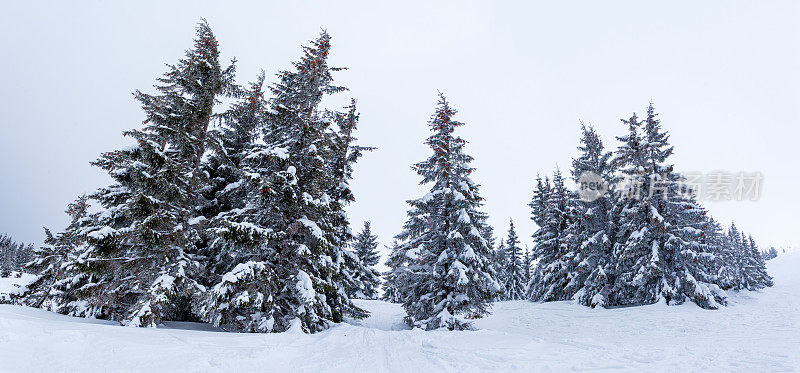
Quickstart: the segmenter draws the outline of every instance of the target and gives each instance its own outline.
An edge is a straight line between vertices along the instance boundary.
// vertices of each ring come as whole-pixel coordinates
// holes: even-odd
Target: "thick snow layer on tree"
[[[12,295],[18,295],[27,291],[27,286],[36,279],[36,276],[29,274],[14,272],[12,272],[10,277],[4,278],[0,278],[0,301],[8,301]]]
[[[373,313],[368,319],[341,324],[318,334],[238,334],[221,332],[205,324],[187,323],[168,323],[167,327],[156,329],[122,327],[110,322],[73,318],[19,306],[0,305],[0,371],[20,372],[55,371],[343,371],[398,371],[402,372],[619,370],[628,371],[792,371],[800,368],[800,272],[800,253],[783,254],[768,263],[770,273],[775,276],[775,286],[758,292],[731,292],[730,306],[715,310],[704,310],[691,303],[680,306],[655,305],[612,309],[591,309],[568,302],[534,303],[518,301],[496,303],[491,316],[475,321],[476,331],[433,331],[409,330],[402,321],[404,314],[401,306],[380,301],[355,301]],[[8,289],[20,279],[0,279],[0,289]]]

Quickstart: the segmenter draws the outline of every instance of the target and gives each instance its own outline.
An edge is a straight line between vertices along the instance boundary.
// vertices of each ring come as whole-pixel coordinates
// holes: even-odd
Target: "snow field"
[[[0,371],[16,372],[159,371],[218,371],[317,372],[324,371],[417,372],[541,371],[589,370],[610,371],[800,371],[800,252],[782,255],[768,262],[768,269],[775,279],[775,286],[760,292],[730,292],[730,306],[714,311],[704,310],[692,304],[668,307],[661,304],[619,309],[591,309],[568,302],[535,303],[516,301],[496,303],[490,316],[475,321],[476,331],[433,331],[409,330],[402,321],[405,312],[399,305],[378,301],[356,301],[373,313],[367,320],[346,322],[318,334],[238,334],[221,332],[206,324],[170,323],[163,328],[153,329],[122,327],[106,321],[74,318],[20,306],[0,305]],[[0,279],[0,292],[16,289],[21,279]]]

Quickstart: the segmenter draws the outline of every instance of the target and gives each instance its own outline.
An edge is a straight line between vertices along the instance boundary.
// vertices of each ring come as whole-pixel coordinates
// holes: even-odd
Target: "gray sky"
[[[727,225],[732,218],[764,246],[797,244],[799,222],[797,146],[800,128],[800,2],[694,2],[661,4],[588,2],[489,3],[410,1],[336,4],[332,2],[261,2],[257,4],[129,2],[13,2],[5,3],[0,18],[0,68],[4,72],[0,86],[0,230],[28,242],[42,242],[42,226],[60,229],[68,221],[62,210],[78,195],[109,183],[108,177],[88,164],[100,154],[126,144],[121,131],[139,126],[144,115],[130,93],[137,88],[147,92],[168,63],[174,63],[191,44],[195,24],[205,16],[219,39],[224,59],[238,58],[238,82],[253,80],[262,68],[270,77],[300,56],[300,47],[325,27],[333,37],[332,64],[351,68],[334,77],[352,90],[338,99],[343,103],[351,95],[358,99],[362,116],[358,136],[363,144],[380,147],[360,161],[353,185],[358,201],[350,208],[354,229],[369,218],[384,244],[401,230],[407,208],[405,200],[422,196],[425,189],[409,166],[429,156],[423,141],[428,135],[427,121],[435,106],[437,89],[446,94],[466,125],[459,133],[470,142],[466,151],[475,157],[475,180],[480,183],[495,232],[504,234],[511,216],[526,244],[534,229],[527,207],[536,173],[550,174],[556,165],[567,171],[577,151],[580,119],[595,125],[611,149],[625,129],[618,119],[643,111],[652,99],[676,149],[672,160],[680,171],[760,171],[765,175],[761,199],[755,202],[705,202],[715,217]]]

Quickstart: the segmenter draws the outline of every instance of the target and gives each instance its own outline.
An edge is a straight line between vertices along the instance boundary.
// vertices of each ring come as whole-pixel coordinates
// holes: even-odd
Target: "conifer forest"
[[[361,140],[365,129],[389,134],[405,131],[360,108],[395,99],[395,110],[406,111],[390,84],[381,92],[347,87],[341,76],[382,73],[384,82],[400,79],[389,66],[370,68],[349,59],[354,43],[338,37],[336,28],[309,28],[310,41],[272,34],[295,58],[255,61],[233,58],[241,48],[262,48],[230,38],[246,24],[217,26],[212,15],[199,19],[176,60],[116,61],[122,70],[128,63],[164,64],[150,86],[122,87],[139,108],[138,118],[105,118],[126,128],[114,135],[127,143],[95,155],[90,167],[105,181],[56,209],[66,213],[66,226],[47,226],[38,240],[10,231],[0,236],[0,371],[515,371],[612,370],[789,371],[800,369],[799,254],[767,237],[745,209],[773,191],[770,179],[748,165],[738,173],[697,175],[698,155],[684,149],[694,141],[670,112],[679,110],[669,98],[665,106],[648,91],[629,92],[634,105],[613,107],[622,117],[592,118],[609,126],[574,120],[570,138],[554,138],[546,151],[530,146],[529,153],[551,167],[534,170],[534,179],[511,174],[487,178],[483,172],[501,157],[517,157],[515,148],[493,149],[472,145],[483,136],[524,136],[501,123],[484,123],[453,95],[466,86],[420,88],[416,95],[429,99],[427,110],[403,126],[428,132],[402,151],[417,160],[398,170],[381,166],[381,174],[359,167],[390,144]],[[401,176],[410,185],[405,202],[386,192],[377,214],[353,219],[352,209],[362,201],[361,181],[380,177],[389,191]],[[530,191],[520,195],[511,187],[503,195],[527,215],[497,214],[486,188],[514,184]],[[488,97],[482,110],[514,111],[522,121],[537,103],[508,108]],[[701,139],[708,154],[728,146],[722,137]],[[389,208],[404,205],[403,224],[389,227]],[[535,137],[548,139],[548,124],[526,121]],[[241,73],[241,66],[252,66],[267,68],[259,74]],[[782,218],[777,214],[755,218],[765,224]],[[482,80],[463,76],[476,91]],[[51,176],[48,188],[57,189],[62,181]],[[718,128],[725,128],[726,113],[719,113]]]

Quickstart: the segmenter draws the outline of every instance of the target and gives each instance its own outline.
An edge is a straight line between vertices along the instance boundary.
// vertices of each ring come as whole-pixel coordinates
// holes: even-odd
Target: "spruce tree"
[[[204,236],[208,243],[201,252],[208,260],[205,269],[204,283],[208,288],[198,308],[200,319],[226,330],[252,332],[272,332],[275,322],[270,311],[280,289],[273,263],[276,253],[269,243],[272,231],[270,224],[271,201],[263,196],[264,181],[271,175],[274,155],[264,143],[267,126],[267,103],[264,97],[264,74],[238,93],[239,99],[222,117],[220,149],[211,156],[205,166],[209,178],[204,215],[208,216]]]
[[[83,287],[87,285],[91,286],[92,274],[81,271],[86,261],[78,256],[81,252],[81,247],[86,243],[86,238],[82,231],[84,227],[91,226],[92,222],[88,212],[89,208],[88,197],[82,194],[77,200],[68,205],[66,212],[70,217],[70,223],[64,231],[53,236],[50,230],[45,228],[46,237],[43,245],[35,250],[34,260],[27,264],[26,270],[38,275],[35,281],[30,284],[22,302],[25,305],[74,316],[85,316],[85,310],[80,299],[87,295],[81,291]]]
[[[360,261],[369,271],[360,276],[359,281],[360,287],[356,289],[351,290],[351,297],[357,297],[369,299],[375,299],[377,296],[377,289],[380,284],[380,274],[372,267],[378,264],[379,258],[377,236],[372,234],[370,221],[366,221],[361,231],[355,238],[355,242],[353,244],[353,248]]]
[[[505,288],[505,284],[509,276],[506,272],[508,257],[508,251],[505,245],[505,241],[501,238],[496,250],[492,250],[491,255],[492,266],[494,273],[494,277],[501,287],[501,291],[498,295],[497,300],[506,300],[507,292]]]
[[[565,291],[572,294],[578,303],[592,307],[606,305],[613,282],[614,261],[612,254],[612,248],[614,244],[616,219],[613,209],[616,201],[612,193],[604,193],[597,196],[588,195],[592,198],[576,200],[577,215],[569,230],[568,238],[570,250],[574,251],[573,264],[575,272]],[[612,154],[606,151],[600,137],[591,126],[582,125],[581,145],[577,148],[582,152],[572,163],[572,178],[576,183],[587,182],[603,182],[607,187],[611,185],[615,171],[610,162]]]
[[[525,298],[526,283],[524,277],[524,270],[522,262],[520,243],[519,239],[514,228],[513,219],[509,223],[509,228],[506,241],[504,274],[506,276],[503,283],[505,290],[505,300],[520,300]]]
[[[231,92],[233,87],[234,64],[223,68],[219,61],[218,44],[207,23],[198,24],[194,45],[176,65],[169,65],[167,74],[158,79],[157,96],[136,91],[135,96],[146,113],[143,129],[124,132],[136,142],[134,146],[106,153],[92,164],[105,170],[116,181],[113,185],[100,189],[89,197],[98,204],[99,211],[92,214],[87,225],[81,231],[87,242],[78,248],[76,264],[79,273],[74,276],[88,279],[77,294],[83,309],[69,312],[115,320],[130,326],[154,326],[167,319],[191,319],[191,301],[205,290],[198,281],[200,266],[196,256],[200,243],[200,228],[193,223],[203,202],[201,193],[205,183],[201,165],[202,159],[215,140],[209,133],[209,127],[214,117],[214,107],[218,100]]]
[[[531,279],[532,263],[532,255],[530,249],[526,246],[524,253],[523,260],[523,279],[525,286],[525,294],[527,294],[529,284]]]
[[[262,188],[266,199],[270,201],[270,245],[276,252],[274,267],[280,291],[269,311],[273,331],[283,331],[295,326],[310,334],[322,330],[335,322],[341,322],[345,316],[363,318],[367,313],[353,304],[347,296],[346,289],[356,286],[354,271],[363,269],[356,256],[344,249],[350,232],[343,210],[344,204],[352,198],[346,183],[350,172],[341,168],[350,166],[358,158],[349,153],[341,164],[341,134],[335,134],[331,128],[333,120],[318,106],[324,95],[345,91],[343,87],[334,86],[331,73],[342,69],[329,67],[327,61],[330,49],[330,36],[323,31],[320,36],[305,48],[302,59],[294,64],[296,70],[279,72],[279,82],[270,88],[274,96],[270,101],[269,123],[267,140],[275,171],[271,173]],[[352,150],[350,141],[345,141],[346,148]]]
[[[739,270],[736,255],[727,236],[717,221],[709,217],[702,230],[701,243],[707,246],[712,257],[709,258],[709,263],[710,271],[713,275],[713,282],[722,289],[726,290],[734,288],[738,282]]]
[[[767,274],[765,262],[752,236],[742,233],[741,243],[743,252],[741,288],[749,290],[757,290],[773,286],[773,282],[772,277]]]
[[[0,236],[0,277],[5,277],[9,276],[16,266],[17,244],[9,235],[4,234]]]
[[[646,117],[642,122],[634,115],[631,119],[623,122],[628,125],[629,135],[618,138],[622,142],[613,161],[631,181],[636,193],[631,193],[619,202],[620,220],[614,252],[616,280],[614,286],[612,304],[623,305],[651,304],[662,300],[669,304],[679,304],[688,299],[705,308],[716,308],[726,303],[726,295],[718,286],[712,283],[713,276],[702,259],[708,252],[708,248],[700,242],[701,226],[706,213],[692,198],[679,193],[678,185],[682,178],[667,161],[673,152],[673,147],[669,145],[667,133],[663,131],[652,104],[648,108]]]
[[[570,299],[573,294],[567,287],[574,275],[574,254],[569,247],[568,234],[568,228],[574,219],[575,196],[566,187],[560,171],[556,169],[552,181],[552,186],[547,178],[543,183],[537,180],[537,187],[532,201],[529,205],[533,211],[532,219],[540,227],[534,234],[535,245],[532,253],[538,262],[532,275],[527,298],[534,301],[553,301]]]
[[[406,321],[413,326],[428,330],[442,328],[453,329],[467,329],[472,326],[468,319],[477,318],[486,314],[493,298],[500,290],[500,286],[493,278],[488,244],[483,236],[485,214],[479,210],[482,202],[477,185],[468,176],[475,170],[468,165],[473,158],[463,152],[465,141],[454,135],[455,129],[463,124],[452,119],[456,112],[441,93],[436,110],[430,122],[430,126],[433,133],[426,142],[434,152],[427,160],[416,164],[414,168],[421,177],[423,184],[432,184],[429,193],[421,198],[409,201],[411,207],[403,232],[396,237],[403,242],[399,251],[405,251],[408,264],[401,270],[395,270],[395,274],[402,274],[400,293],[407,313]]]
[[[414,259],[407,256],[406,247],[399,244],[397,240],[394,240],[392,245],[389,249],[389,255],[385,264],[391,269],[384,274],[383,294],[381,299],[393,303],[402,303],[403,299],[400,290],[409,287],[403,281],[408,278],[406,271],[408,268],[409,259]]]

